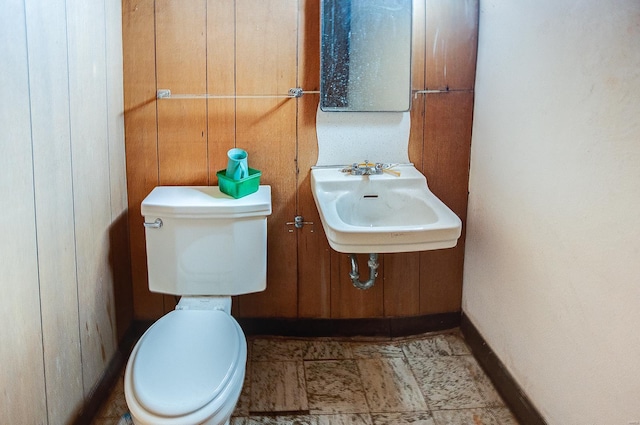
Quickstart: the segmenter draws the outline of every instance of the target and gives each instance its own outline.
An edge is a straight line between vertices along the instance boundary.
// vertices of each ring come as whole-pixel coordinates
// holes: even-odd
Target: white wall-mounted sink
[[[454,247],[461,233],[462,220],[429,190],[425,176],[411,164],[394,166],[393,171],[400,172],[399,176],[388,173],[373,175],[352,175],[342,172],[340,167],[319,167],[311,169],[311,181],[312,191],[329,244],[335,251],[347,253],[386,253],[420,251]]]

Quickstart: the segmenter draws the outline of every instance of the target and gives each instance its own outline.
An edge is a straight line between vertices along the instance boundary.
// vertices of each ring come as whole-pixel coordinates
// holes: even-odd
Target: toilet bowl
[[[231,314],[231,295],[262,291],[266,286],[266,216],[271,213],[270,186],[260,186],[258,192],[237,200],[221,193],[217,187],[157,187],[142,202],[142,213],[145,218],[149,286],[152,291],[182,296],[175,310],[158,319],[143,335],[132,350],[125,371],[125,398],[135,425],[217,425],[228,424],[240,395],[244,381],[247,351],[244,333]]]
[[[134,423],[147,425],[200,424],[218,425],[226,423],[233,412],[243,385],[247,352],[244,334],[235,320],[227,312],[216,310],[175,310],[155,322],[134,347],[125,372],[125,395]]]

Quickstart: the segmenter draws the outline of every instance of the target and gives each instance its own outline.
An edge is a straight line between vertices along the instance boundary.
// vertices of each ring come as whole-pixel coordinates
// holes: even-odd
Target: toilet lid
[[[215,398],[227,385],[236,368],[243,367],[246,358],[241,347],[246,343],[240,327],[232,317],[224,312],[216,310],[175,310],[162,317],[149,328],[138,343],[138,350],[133,363],[133,389],[137,399],[143,407],[156,414],[167,416],[179,416],[188,414],[201,408]]]

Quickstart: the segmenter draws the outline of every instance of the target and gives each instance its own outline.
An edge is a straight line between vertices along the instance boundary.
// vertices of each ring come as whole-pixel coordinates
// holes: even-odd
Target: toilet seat
[[[246,342],[241,329],[233,317],[223,311],[215,310],[175,310],[162,317],[150,327],[137,344],[129,362],[132,395],[143,409],[150,414],[166,418],[175,418],[187,416],[215,403],[217,398],[228,397],[230,386],[237,387],[239,377],[241,388],[246,358]]]

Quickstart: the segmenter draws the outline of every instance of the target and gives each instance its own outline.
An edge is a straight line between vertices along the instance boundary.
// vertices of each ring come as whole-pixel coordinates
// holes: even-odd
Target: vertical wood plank
[[[80,348],[76,262],[74,232],[74,209],[69,119],[69,91],[67,69],[67,51],[65,1],[54,1],[43,4],[30,0],[26,4],[28,41],[35,198],[38,240],[38,266],[40,281],[41,306],[48,417],[49,423],[69,423],[82,405],[83,395],[81,355]]]
[[[221,95],[235,95],[235,36],[235,0],[207,0],[207,93]]]
[[[268,278],[266,291],[240,297],[240,315],[247,316],[297,317],[297,273],[296,234],[288,232],[286,222],[292,221],[295,214],[296,198],[296,114],[295,101],[290,99],[267,99],[236,99],[236,145],[248,151],[250,167],[262,170],[261,184],[271,184],[273,212],[268,219]],[[285,94],[296,84],[296,60],[297,2],[285,2],[278,0],[237,0],[236,5],[236,94],[243,95]]]
[[[158,172],[160,185],[207,185],[209,177],[207,147],[207,130],[206,99],[187,99],[173,100],[158,100]]]
[[[430,190],[451,208],[463,221],[466,217],[466,213],[468,189],[468,182],[473,105],[473,92],[451,92],[427,95],[427,112],[425,118],[425,172]]]
[[[409,142],[408,148],[409,152],[409,160],[418,170],[422,171],[424,164],[424,130],[425,102],[425,95],[418,95],[418,97],[413,100],[410,115],[411,122]]]
[[[158,88],[168,88],[175,94],[204,94],[207,88],[206,81],[206,40],[207,4],[206,0],[190,0],[186,2],[177,2],[170,0],[156,0],[156,68]],[[204,185],[208,183],[207,132],[206,99],[166,99],[158,101],[158,145],[159,181],[161,185]]]
[[[430,190],[447,205],[465,222],[466,220],[473,98],[473,92],[451,92],[447,93],[427,95],[427,107],[425,119],[425,172]],[[460,309],[462,284],[462,271],[464,255],[464,231],[456,248],[436,251],[428,251],[421,253],[421,280],[420,307],[423,314],[457,311]]]
[[[412,41],[412,90],[425,90],[426,53],[425,49],[426,37],[425,0],[413,0]],[[423,159],[424,151],[424,123],[425,101],[424,95],[420,94],[414,96],[412,100],[411,117],[411,124],[409,144],[409,158],[418,170],[422,170],[424,163]]]
[[[268,0],[236,0],[236,38],[237,48],[236,52],[237,88],[237,95],[266,95],[287,94],[289,89],[296,86],[297,27],[298,17],[298,5],[296,1]]]
[[[421,283],[420,302],[420,314],[432,314],[452,312],[457,312],[461,310],[462,285],[462,272],[464,260],[464,233],[455,248],[422,252],[420,260],[420,279]]]
[[[108,115],[107,121],[108,127],[109,163],[111,181],[111,199],[112,217],[117,217],[126,211],[127,204],[126,187],[126,169],[124,135],[124,117],[122,31],[122,7],[120,2],[107,2],[105,4],[105,15],[106,59]]]
[[[425,0],[413,0],[412,41],[412,90],[423,90],[425,87],[425,30]],[[419,169],[423,167],[424,113],[424,95],[418,95],[413,97],[411,111],[411,126],[409,144],[409,160]]]
[[[226,169],[227,163],[227,151],[236,145],[235,123],[236,117],[235,112],[236,108],[234,99],[208,99],[208,103],[207,107],[208,111],[207,122],[208,135],[207,140],[209,178],[209,184],[214,185],[218,184],[216,173],[220,170]]]
[[[426,86],[430,89],[439,89],[468,90],[474,88],[477,46],[478,24],[478,0],[426,0],[426,53]]]
[[[156,71],[159,89],[170,89],[173,94],[204,94],[206,89],[206,36],[207,0],[188,0],[184,1],[164,0],[155,0]]]
[[[123,0],[123,73],[125,112],[125,144],[126,152],[129,235],[131,255],[131,265],[132,287],[135,317],[141,319],[151,319],[159,317],[163,312],[163,299],[161,295],[152,293],[148,290],[145,238],[143,224],[143,218],[140,213],[140,204],[144,198],[158,183],[157,129],[156,124],[156,97],[154,0]]]
[[[299,24],[298,33],[298,59],[297,76],[300,87],[309,91],[315,91],[319,90],[320,80],[320,0],[300,0],[299,5],[298,20]],[[315,101],[316,105],[320,95],[315,95],[305,94],[307,99],[316,97]]]
[[[272,215],[268,217],[267,280],[266,291],[240,297],[239,316],[295,317],[297,313],[297,275],[296,234],[288,232],[286,223],[292,221],[295,211],[295,104],[293,100],[271,99],[237,99],[237,145],[247,150],[250,167],[262,170],[261,184],[271,185],[272,195]]]
[[[84,392],[86,397],[91,393],[116,348],[113,286],[111,270],[109,264],[109,241],[108,237],[111,218],[109,175],[109,148],[108,143],[105,53],[106,49],[104,3],[90,4],[77,0],[67,0],[67,31],[69,43],[69,72],[70,116],[74,198],[79,310]]]
[[[235,0],[208,0],[207,7],[207,93],[219,95],[235,95],[235,38],[231,36],[235,33]],[[209,99],[207,104],[208,152],[209,184],[217,184],[216,171],[226,168],[226,152],[235,145],[235,99]]]
[[[297,136],[298,166],[297,189],[297,213],[304,217],[304,221],[314,223],[297,230],[298,240],[298,317],[330,318],[331,312],[331,257],[330,250],[311,191],[310,180],[310,169],[317,161],[317,140],[315,126],[319,94],[306,94],[297,101],[297,114],[298,120]],[[299,9],[298,52],[298,85],[309,92],[319,90],[320,0],[301,0]]]
[[[406,253],[384,254],[384,317],[414,316],[419,314],[420,302],[420,252],[410,252]]]
[[[420,310],[422,314],[459,311],[461,300],[466,211],[468,188],[468,176],[475,68],[477,47],[478,0],[463,0],[459,2],[446,2],[439,0],[428,0],[426,4],[426,65],[425,80],[427,88],[436,89],[462,90],[462,93],[447,95],[425,95],[423,172],[427,177],[430,189],[463,219],[463,232],[455,249],[422,252],[420,258]]]
[[[2,364],[0,371],[0,417],[4,423],[12,424],[25,423],[45,423],[47,419],[39,293],[38,282],[32,158],[27,48],[24,8],[23,0],[4,1],[0,18],[0,54],[4,61],[0,79],[0,84],[3,89],[3,99],[0,103],[0,163],[1,175],[0,194],[4,207],[0,213],[0,232],[3,236],[3,241],[0,245],[0,278],[3,294],[0,304],[0,321],[3,342],[0,346],[0,357]]]
[[[412,62],[412,90],[423,90],[425,87],[425,80],[426,40],[426,0],[413,0],[412,5],[413,9],[412,22],[412,50],[411,54]]]
[[[332,318],[368,318],[384,316],[384,255],[379,257],[378,277],[374,286],[366,291],[354,287],[350,279],[351,263],[348,254],[332,251],[332,267],[336,269],[337,275],[332,279],[331,288]],[[368,254],[358,254],[358,263],[361,283],[369,280],[369,270],[367,264],[369,258]]]
[[[331,250],[324,232],[311,190],[310,175],[310,168],[317,162],[317,143],[315,131],[315,120],[319,96],[315,95],[305,95],[298,102],[298,205],[297,212],[304,218],[305,222],[315,223],[297,230],[298,240],[298,285],[299,289],[298,306],[298,313],[300,317],[316,317],[327,318],[331,316]]]
[[[317,142],[315,132],[315,122],[318,100],[318,96],[305,95],[305,98],[298,100],[298,163],[299,167],[298,178],[298,205],[297,212],[303,217],[305,222],[311,223],[296,231],[298,235],[298,274],[299,290],[298,309],[300,317],[319,317],[328,318],[331,314],[331,249],[328,243],[311,190],[310,175],[311,166],[317,162]]]
[[[206,39],[207,5],[206,0],[190,0],[186,2],[177,2],[169,0],[156,0],[156,68],[158,88],[168,88],[175,94],[206,94],[206,52],[207,43]],[[172,99],[157,101],[158,123],[158,173],[160,185],[205,185],[209,182],[207,130],[207,101],[203,99],[192,99],[178,100]],[[174,309],[177,299],[173,296],[163,296],[163,313]]]
[[[110,249],[109,262],[113,275],[115,305],[110,307],[115,310],[117,340],[120,341],[130,326],[133,316],[133,306],[131,282],[131,269],[128,232],[127,207],[126,160],[125,154],[124,131],[123,71],[122,30],[122,2],[107,2],[105,4],[106,39],[108,136],[111,198],[111,219],[112,223],[109,229],[109,241]]]

